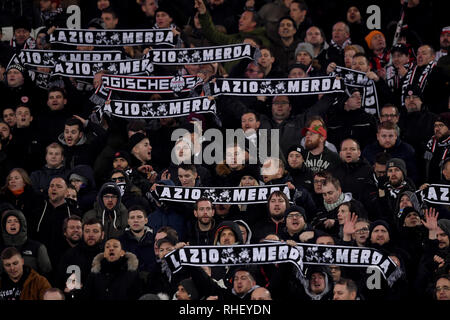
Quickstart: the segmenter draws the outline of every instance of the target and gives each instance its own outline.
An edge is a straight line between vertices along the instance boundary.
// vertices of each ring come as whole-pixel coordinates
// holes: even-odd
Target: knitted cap
[[[436,122],[440,122],[444,123],[447,127],[448,128],[450,129],[450,112],[445,112],[440,114],[439,114],[438,118],[434,121]]]
[[[383,33],[377,30],[372,30],[365,38],[365,40],[369,49],[372,49],[372,39],[375,35],[380,34],[384,37],[385,37]]]
[[[123,158],[129,163],[131,162],[131,158],[130,154],[126,151],[122,150],[115,152],[113,156],[113,160],[117,159],[118,158]]]
[[[448,237],[450,237],[450,220],[448,219],[439,219],[437,223],[439,227],[443,230]]]
[[[24,72],[24,67],[19,64],[12,64],[7,67],[6,72],[7,72],[12,69],[16,69],[23,74]]]
[[[302,42],[298,44],[296,49],[295,52],[295,56],[297,56],[299,52],[306,52],[312,57],[310,58],[314,58],[314,49],[312,45],[312,44],[306,42]]]
[[[147,137],[147,136],[142,133],[139,132],[134,134],[129,138],[128,144],[128,148],[130,152],[131,152],[134,147],[135,146],[143,140],[149,137]]]
[[[297,152],[301,154],[302,154],[303,150],[303,146],[302,148],[301,144],[296,144],[292,145],[288,148],[286,156],[287,154],[287,156],[293,151]]]
[[[296,212],[300,213],[303,217],[306,223],[306,212],[304,208],[300,206],[296,205],[292,205],[294,206],[290,206],[287,210],[286,208],[285,215],[286,218],[290,213],[295,212]]]
[[[404,177],[408,176],[407,175],[407,171],[405,161],[399,158],[391,158],[387,163],[386,168],[387,170],[392,167],[396,167],[400,169],[403,173]]]

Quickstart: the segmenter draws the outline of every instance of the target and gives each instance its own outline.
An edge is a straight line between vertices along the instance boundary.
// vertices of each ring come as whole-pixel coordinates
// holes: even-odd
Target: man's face
[[[9,87],[15,88],[20,86],[24,84],[24,77],[22,73],[18,70],[14,68],[12,69],[10,69],[7,73],[7,82]]]
[[[337,216],[339,224],[339,225],[343,225],[348,216],[349,218],[351,214],[351,213],[348,206],[343,204],[339,206]]]
[[[358,71],[366,73],[367,72],[370,70],[370,67],[368,63],[366,58],[362,56],[356,56],[358,57],[353,57],[352,62],[352,69]]]
[[[3,110],[3,119],[11,128],[15,126],[16,124],[16,116],[14,110],[11,108],[7,108]]]
[[[173,20],[167,13],[163,11],[158,11],[160,12],[156,13],[156,22],[160,29],[161,28],[169,28]]]
[[[302,230],[306,224],[303,215],[298,212],[290,212],[286,217],[286,224],[287,230],[291,232],[296,233]]]
[[[352,237],[354,238],[357,243],[357,244],[361,245],[365,243],[366,242],[369,235],[369,225],[365,222],[358,222],[356,223],[355,224],[355,232]]]
[[[234,233],[231,229],[227,228],[220,233],[219,241],[220,245],[232,245],[236,243],[236,237]]]
[[[66,198],[74,200],[76,202],[78,200],[77,197],[77,191],[75,189],[71,188],[67,188],[67,191],[65,197]]]
[[[175,146],[175,153],[176,157],[179,162],[180,163],[186,161],[190,159],[192,155],[192,151],[190,141],[186,139],[182,139],[177,142]]]
[[[392,60],[394,67],[396,67],[397,68],[406,64],[409,62],[409,56],[401,52],[397,51],[392,54]]]
[[[118,23],[118,18],[114,18],[114,16],[110,13],[102,13],[101,17],[103,21],[105,24],[105,28],[108,29],[115,29]]]
[[[383,245],[390,241],[390,237],[388,232],[386,228],[384,226],[380,225],[377,225],[373,230],[371,234],[371,241],[374,245],[375,244]]]
[[[177,300],[191,300],[191,299],[188,293],[182,285],[178,285],[178,289],[176,293],[176,296]]]
[[[143,12],[145,13],[147,17],[154,17],[156,9],[157,9],[156,1],[154,0],[146,0],[145,2],[144,0],[142,7],[141,7]]]
[[[116,207],[116,206],[118,202],[118,196],[114,194],[108,193],[107,193],[103,195],[102,199],[106,209],[111,210]]]
[[[46,154],[46,163],[49,168],[57,168],[62,165],[64,158],[62,154],[62,150],[59,148],[48,148],[48,150]]]
[[[183,187],[193,187],[195,186],[195,182],[197,177],[197,173],[195,173],[191,170],[185,170],[181,168],[178,168],[178,177]]]
[[[269,202],[269,211],[271,216],[279,217],[283,216],[286,209],[286,203],[283,197],[277,195],[273,195],[275,196],[272,196]]]
[[[21,228],[20,222],[18,218],[14,216],[10,215],[6,220],[5,231],[6,229],[7,234],[11,235],[15,235],[19,233]]]
[[[120,242],[116,239],[111,239],[106,242],[104,250],[104,258],[109,262],[113,262],[118,260],[125,254],[124,250],[123,250]]]
[[[173,250],[174,250],[174,248],[172,244],[168,242],[165,242],[161,244],[158,250],[158,255],[160,259],[163,259],[165,255]]]
[[[352,6],[348,9],[347,14],[347,20],[349,23],[353,23],[361,21],[361,16],[360,12],[358,8],[354,6]]]
[[[341,194],[342,193],[341,188],[336,189],[336,188],[332,183],[328,183],[322,186],[322,193],[324,200],[327,204],[331,204],[336,203],[338,199]]]
[[[421,98],[415,95],[410,95],[412,96],[406,96],[405,99],[405,105],[408,113],[409,112],[417,112],[421,110],[422,102]]]
[[[323,39],[319,28],[313,26],[308,29],[306,33],[305,42],[311,43],[314,46],[319,46],[323,41]]]
[[[273,119],[278,120],[283,120],[287,119],[290,115],[291,110],[291,106],[289,102],[289,99],[285,96],[277,96],[273,99],[272,106],[272,115]]]
[[[316,240],[316,244],[325,245],[335,245],[334,239],[331,236],[327,235],[322,235],[324,236],[319,236]]]
[[[450,32],[446,31],[448,32],[441,33],[440,38],[440,48],[443,49],[448,50],[448,49],[450,45]]]
[[[443,122],[437,121],[434,124],[434,133],[436,137],[436,138],[440,139],[443,137],[447,137],[449,134],[449,129]]]
[[[374,172],[377,178],[379,178],[386,175],[387,173],[387,166],[384,164],[375,163],[373,167]]]
[[[309,131],[307,131],[305,137],[305,148],[308,150],[312,150],[320,146],[321,143],[323,143],[323,138],[320,134]]]
[[[259,185],[258,181],[253,177],[247,175],[242,177],[240,182],[240,186],[254,186]]]
[[[310,280],[310,289],[314,294],[318,294],[322,293],[325,289],[325,278],[323,274],[322,273],[316,272],[317,273],[313,273]]]
[[[383,50],[385,47],[386,49],[386,44],[385,37],[381,34],[377,33],[379,34],[377,34],[373,36],[371,42],[373,50]]]
[[[129,165],[128,162],[125,158],[120,157],[113,159],[113,167],[114,169],[118,169],[125,170],[128,166]]]
[[[17,44],[22,45],[30,36],[30,31],[23,28],[19,28],[14,31],[14,35],[16,39]]]
[[[262,79],[264,75],[264,73],[260,66],[250,62],[245,71],[245,77],[251,79]]]
[[[251,113],[245,113],[247,114],[243,114],[241,118],[241,127],[244,132],[250,131],[248,132],[255,131],[260,128],[260,121],[257,121],[256,118],[255,114]]]
[[[256,26],[256,22],[254,21],[252,21],[253,15],[255,13],[248,11],[244,11],[244,12],[241,16],[238,23],[238,30],[241,32],[249,32],[253,30]]]
[[[281,38],[290,38],[294,36],[296,32],[296,27],[295,29],[294,25],[291,20],[287,19],[283,19],[280,23],[278,29],[278,33]]]
[[[449,238],[447,234],[439,227],[437,229],[437,239],[439,243],[439,247],[440,249],[444,249],[449,247]]]
[[[258,61],[259,64],[264,68],[269,68],[275,62],[275,58],[271,55],[271,52],[267,49],[262,49],[261,52],[261,56]]]
[[[82,222],[78,220],[69,220],[67,226],[67,228],[64,234],[64,236],[72,242],[75,243],[81,240],[82,236]]]
[[[157,244],[158,240],[165,238],[167,235],[167,233],[165,232],[160,232],[156,233],[154,241],[154,252],[156,256],[159,256],[159,247],[158,249]]]
[[[233,287],[235,291],[238,295],[241,295],[246,293],[256,284],[254,280],[252,280],[251,276],[245,271],[237,271],[235,274],[233,281]]]
[[[231,147],[226,149],[225,160],[226,164],[233,170],[235,170],[239,168],[244,164],[246,160],[246,156],[244,150],[243,150],[238,146],[234,146],[236,147]]]
[[[60,201],[64,199],[67,192],[67,186],[65,181],[61,178],[55,178],[51,180],[48,191],[48,196],[50,201],[55,203]]]
[[[342,144],[340,154],[341,159],[345,162],[348,163],[357,162],[361,156],[361,152],[356,142],[352,140],[345,140]]]
[[[0,123],[0,139],[5,139],[9,137],[10,135],[10,131],[11,131],[9,126],[5,123]]]
[[[289,9],[289,14],[292,19],[298,23],[303,21],[307,13],[307,10],[301,10],[298,3],[291,3]]]
[[[327,180],[323,177],[316,176],[313,179],[313,183],[314,191],[316,194],[320,194],[324,191],[322,190],[323,184],[323,183]]]
[[[421,222],[419,214],[416,212],[411,212],[405,217],[404,226],[409,227],[415,227],[421,225]]]
[[[301,68],[293,68],[289,71],[288,78],[303,78],[307,77],[307,73]]]
[[[145,138],[133,147],[133,152],[136,156],[136,157],[142,161],[147,161],[151,160],[151,155],[152,147],[148,138]]]
[[[79,142],[83,135],[83,131],[82,133],[78,125],[65,125],[64,132],[64,139],[68,147],[72,147],[76,145]]]
[[[24,128],[30,126],[31,122],[33,121],[33,117],[31,115],[30,109],[27,107],[21,106],[16,109],[16,120],[17,120],[16,124],[18,128]]]
[[[336,43],[340,45],[341,45],[348,39],[350,35],[349,34],[346,30],[346,27],[344,23],[340,22],[339,22],[335,24],[332,29],[332,40]]]
[[[385,121],[390,121],[394,123],[395,124],[397,124],[399,120],[399,115],[396,109],[397,108],[395,108],[391,106],[386,106],[381,109],[380,115],[380,119],[382,122]]]
[[[355,300],[356,293],[355,292],[351,292],[348,290],[346,285],[340,284],[335,284],[333,291],[334,294],[333,299],[334,300]]]
[[[344,53],[344,61],[345,67],[350,68],[352,67],[353,56],[356,54],[355,50],[346,50]]]
[[[431,62],[435,57],[435,56],[432,52],[431,48],[429,46],[425,45],[420,47],[419,47],[417,51],[417,65],[419,66],[423,66]]]
[[[399,186],[400,184],[404,179],[403,172],[397,167],[389,167],[387,171],[387,175],[390,183],[394,186]]]
[[[105,9],[110,6],[110,4],[109,0],[97,0],[97,7],[100,11],[101,10]]]
[[[377,139],[380,146],[386,149],[388,149],[394,146],[396,142],[397,138],[397,133],[395,129],[389,130],[391,129],[380,129],[378,133],[377,134]]]
[[[312,57],[305,51],[299,51],[296,57],[296,62],[298,62],[305,65],[309,66],[312,61]]]
[[[131,230],[135,232],[139,232],[143,230],[148,222],[148,218],[145,215],[141,210],[133,210],[128,213],[128,225],[130,226]]]
[[[409,206],[412,207],[413,207],[413,205],[408,195],[404,194],[406,195],[402,195],[402,197],[400,199],[399,208],[402,209]]]
[[[444,278],[440,278],[436,283],[436,299],[440,301],[444,301],[450,300],[450,280]]]
[[[212,221],[214,214],[214,210],[210,201],[199,201],[197,205],[197,210],[194,209],[194,215],[197,219],[199,223],[205,226],[209,226]]]
[[[9,277],[13,282],[18,282],[22,276],[23,274],[24,259],[19,255],[15,255],[9,259],[6,259],[2,261],[3,263],[3,267],[5,271]]]
[[[64,98],[63,94],[59,91],[53,91],[48,94],[48,98],[47,103],[48,107],[53,111],[62,110],[67,103],[67,99]]]
[[[301,167],[304,161],[303,156],[299,153],[295,151],[291,151],[288,156],[288,158],[287,160],[290,167],[296,169]]]

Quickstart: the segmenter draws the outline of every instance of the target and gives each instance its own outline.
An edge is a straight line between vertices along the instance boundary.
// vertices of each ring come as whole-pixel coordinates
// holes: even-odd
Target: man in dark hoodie
[[[439,114],[439,116],[434,122],[434,135],[431,137],[426,146],[426,150],[424,154],[425,164],[425,181],[429,183],[438,183],[441,179],[441,165],[448,156],[448,151],[450,147],[450,112]]]
[[[333,291],[334,285],[332,276],[328,266],[310,266],[306,272],[306,279],[302,282],[304,289],[304,294],[308,300],[331,300],[333,297]]]
[[[121,201],[122,198],[120,190],[116,184],[112,182],[108,182],[103,184],[97,196],[97,200],[94,204],[94,208],[84,214],[83,221],[85,222],[92,218],[95,218],[102,222],[103,228],[104,226],[105,239],[108,239],[112,237],[120,237],[128,224],[127,216],[128,218],[128,211]]]
[[[302,153],[304,148],[299,144],[295,144],[290,147],[287,152],[286,158],[288,164],[286,169],[287,169],[293,180],[293,184],[297,187],[297,186],[301,186],[310,192],[310,193],[314,191],[313,184],[313,174],[311,170],[304,165],[304,159]]]
[[[215,230],[215,221],[214,217],[215,213],[215,209],[212,201],[208,198],[201,198],[195,202],[194,211],[194,215],[196,219],[192,224],[188,237],[188,241],[190,245],[212,245],[214,240]]]

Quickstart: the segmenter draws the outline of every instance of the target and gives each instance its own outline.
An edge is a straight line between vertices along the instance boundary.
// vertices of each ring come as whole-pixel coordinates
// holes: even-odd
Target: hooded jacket
[[[47,274],[53,269],[45,246],[41,243],[37,241],[29,239],[27,233],[27,222],[22,212],[18,210],[11,210],[4,214],[1,221],[3,245],[0,246],[1,250],[0,251],[7,247],[14,247],[18,249],[24,259],[25,264],[36,270],[41,274]],[[8,234],[6,231],[6,221],[9,216],[14,216],[19,220],[20,226],[19,232],[15,235]],[[0,269],[2,269],[1,265]]]
[[[302,282],[306,296],[311,300],[332,300],[333,294],[333,289],[334,287],[332,275],[327,266],[313,266],[308,268],[306,272],[306,279]],[[325,280],[325,286],[324,290],[320,293],[316,294],[311,291],[310,284],[311,278],[313,273],[320,273],[324,276]]]
[[[83,222],[93,218],[100,220],[104,227],[105,241],[112,237],[119,237],[124,233],[125,229],[128,224],[128,211],[126,207],[121,203],[121,198],[120,191],[116,184],[112,182],[107,183],[103,184],[97,196],[97,200],[94,204],[94,208],[90,211],[86,212],[83,218]],[[103,195],[110,192],[108,189],[113,191],[118,197],[116,206],[112,210],[108,210],[105,206],[103,200]]]
[[[81,211],[85,212],[92,209],[96,199],[97,194],[96,183],[94,177],[94,173],[91,167],[87,165],[76,165],[72,170],[68,172],[67,176],[68,180],[73,173],[77,174],[87,179],[87,183],[81,185],[80,189],[77,195],[77,202]]]
[[[138,266],[138,258],[132,253],[126,251],[125,255],[114,262],[107,261],[104,257],[104,253],[100,253],[93,259],[91,273],[89,274],[85,288],[84,295],[87,300],[137,300],[141,294],[141,287],[139,277],[137,270]]]

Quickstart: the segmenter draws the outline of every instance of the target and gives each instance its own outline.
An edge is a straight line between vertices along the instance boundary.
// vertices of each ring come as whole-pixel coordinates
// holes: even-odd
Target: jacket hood
[[[328,293],[333,291],[333,281],[331,273],[328,267],[326,266],[314,266],[316,265],[307,268],[309,269],[306,271],[306,276],[303,282],[304,288],[305,288],[305,292],[311,299],[316,300],[321,300],[323,296],[324,296]],[[324,274],[325,282],[325,288],[323,292],[318,294],[315,294],[310,291],[310,280],[313,273],[322,273],[323,276]]]
[[[85,144],[87,140],[87,138],[85,134],[83,134],[83,135],[76,145],[74,146],[79,146]],[[67,146],[67,142],[66,144],[64,137],[64,133],[62,133],[58,136],[58,140],[63,146]]]
[[[236,239],[236,243],[234,244],[243,244],[242,234],[239,227],[237,223],[232,221],[222,221],[224,222],[220,223],[216,230],[214,238],[214,245],[217,245],[219,241],[221,232],[225,229],[227,229],[227,228],[232,230],[234,234]]]
[[[108,182],[103,184],[99,191],[97,195],[97,201],[99,205],[102,210],[106,210],[106,208],[104,205],[103,201],[103,197],[106,193],[110,193],[114,194],[118,196],[118,200],[116,206],[112,209],[115,210],[119,210],[119,209],[121,202],[122,197],[121,194],[119,187],[113,182]]]
[[[23,245],[27,240],[27,224],[26,219],[24,215],[21,211],[17,210],[10,210],[3,214],[1,221],[2,231],[2,237],[5,245],[12,246],[16,246]],[[20,228],[19,233],[15,235],[11,235],[6,232],[6,221],[9,216],[14,216],[18,219],[20,224]]]
[[[126,265],[126,270],[129,271],[136,271],[138,267],[138,260],[135,254],[134,254],[130,252],[126,252],[124,256],[117,261],[112,263],[127,264]],[[104,253],[102,252],[101,252],[94,257],[92,264],[91,272],[94,273],[101,273],[102,270],[102,261],[104,261],[103,263],[108,263],[104,257]]]
[[[88,183],[85,188],[90,189],[95,189],[96,187],[93,169],[90,166],[86,165],[77,165],[68,173],[67,178],[69,179],[71,174],[75,173],[76,174],[86,178],[88,181]]]
[[[245,243],[246,244],[250,244],[251,239],[252,235],[252,232],[250,228],[246,222],[242,220],[234,220],[234,222],[241,226],[243,226],[247,231],[247,239]]]
[[[400,202],[401,198],[403,195],[407,195],[411,202],[415,210],[420,213],[421,212],[420,207],[421,209],[421,206],[418,199],[416,194],[414,192],[410,191],[403,191],[405,192],[401,192],[397,198],[396,205],[396,213],[400,212],[399,211]]]

